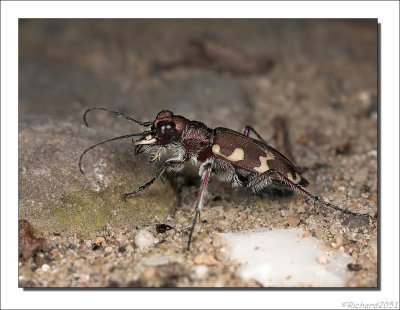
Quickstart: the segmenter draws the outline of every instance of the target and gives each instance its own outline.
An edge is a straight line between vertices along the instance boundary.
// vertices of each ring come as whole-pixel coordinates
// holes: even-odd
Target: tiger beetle
[[[92,145],[83,152],[79,160],[79,169],[83,175],[82,159],[88,151],[100,145],[108,142],[126,138],[141,137],[134,142],[135,148],[135,155],[145,152],[152,154],[150,161],[160,160],[163,153],[169,148],[175,156],[166,160],[163,165],[148,182],[133,191],[123,194],[123,199],[133,196],[146,189],[166,172],[181,170],[190,159],[199,166],[201,181],[195,208],[195,212],[188,239],[187,250],[189,250],[194,229],[202,208],[206,189],[211,175],[215,175],[221,181],[230,182],[235,186],[251,188],[255,193],[271,187],[284,188],[299,193],[314,202],[318,202],[337,211],[356,216],[370,216],[366,214],[356,213],[327,202],[320,197],[312,194],[305,189],[309,183],[301,174],[299,170],[288,158],[272,147],[250,126],[245,127],[243,134],[230,129],[220,127],[213,129],[209,128],[202,122],[189,120],[168,110],[160,111],[154,121],[138,121],[119,112],[103,108],[89,108],[83,115],[84,123],[88,126],[86,117],[89,112],[95,110],[101,110],[110,112],[131,122],[142,126],[148,130],[142,132],[124,135],[112,138]],[[258,138],[250,138],[250,131]]]

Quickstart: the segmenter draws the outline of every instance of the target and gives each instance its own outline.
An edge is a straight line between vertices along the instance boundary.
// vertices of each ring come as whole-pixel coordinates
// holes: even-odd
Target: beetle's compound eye
[[[161,135],[164,135],[169,133],[173,131],[173,127],[172,127],[171,123],[167,123],[169,124],[161,125],[160,129]]]
[[[170,121],[161,121],[156,124],[157,129],[157,140],[163,145],[169,144],[177,138],[177,133],[175,123]]]
[[[175,124],[172,122],[165,121],[161,121],[160,123],[159,121],[157,128],[158,126],[158,134],[162,136],[169,135],[173,134],[173,133],[175,130]]]

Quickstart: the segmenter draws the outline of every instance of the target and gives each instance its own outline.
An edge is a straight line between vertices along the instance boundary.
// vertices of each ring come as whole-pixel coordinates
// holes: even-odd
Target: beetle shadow
[[[271,199],[278,198],[276,199],[283,198],[289,198],[293,196],[294,194],[293,190],[289,188],[279,184],[274,184],[270,186],[255,194],[257,198],[264,198]]]

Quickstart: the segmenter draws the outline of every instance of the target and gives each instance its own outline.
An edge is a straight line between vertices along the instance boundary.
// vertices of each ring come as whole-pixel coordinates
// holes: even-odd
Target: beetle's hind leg
[[[243,134],[244,136],[249,137],[251,131],[252,132],[253,132],[261,142],[263,142],[267,144],[268,143],[265,139],[264,140],[261,136],[252,126],[248,125],[246,125],[244,129]]]
[[[269,184],[265,189],[266,190],[266,194],[269,195],[276,197],[289,197],[293,196],[294,192],[292,189],[285,185],[280,182],[273,181],[269,183]],[[262,193],[264,193],[264,189],[263,191]]]
[[[296,184],[290,180],[285,176],[278,171],[273,169],[270,169],[265,172],[250,180],[247,186],[252,188],[255,191],[259,191],[272,185],[274,181],[278,182],[309,199],[313,201],[313,203],[318,202],[330,208],[341,212],[347,214],[355,216],[367,216],[371,219],[371,216],[367,214],[356,213],[351,211],[332,204],[324,200],[320,197],[312,194],[306,190],[302,187]]]

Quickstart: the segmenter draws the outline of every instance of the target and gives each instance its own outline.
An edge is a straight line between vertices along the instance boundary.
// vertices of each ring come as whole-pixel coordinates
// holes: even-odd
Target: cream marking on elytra
[[[301,176],[297,173],[295,173],[296,178],[294,180],[293,175],[294,174],[288,173],[287,176],[288,179],[294,183],[296,183],[296,184],[301,181]]]
[[[228,156],[223,155],[220,151],[220,147],[218,144],[214,144],[212,147],[212,152],[217,155],[221,156],[230,161],[233,162],[239,161],[244,159],[244,153],[243,149],[239,148],[235,148],[235,150]]]
[[[256,171],[260,173],[262,173],[270,169],[267,163],[267,160],[271,160],[275,159],[274,155],[266,151],[266,157],[264,156],[260,156],[259,158],[260,162],[260,166],[252,168]]]

